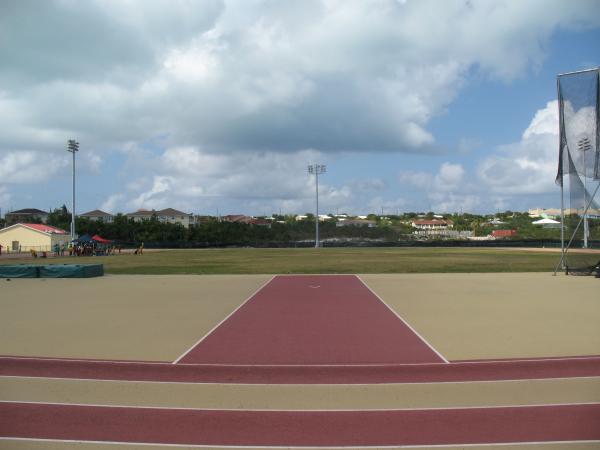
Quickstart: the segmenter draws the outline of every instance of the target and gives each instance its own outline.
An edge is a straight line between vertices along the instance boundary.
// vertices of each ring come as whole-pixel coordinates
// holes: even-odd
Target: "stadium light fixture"
[[[318,181],[319,175],[326,173],[326,165],[316,164],[312,164],[308,166],[308,174],[315,175],[316,185],[315,183],[316,191],[316,203],[315,226],[315,248],[320,247],[319,234],[319,200]]]
[[[582,152],[583,156],[583,179],[584,185],[583,200],[584,208],[587,203],[587,178],[586,155],[587,151],[591,150],[592,146],[590,141],[586,136],[578,141],[578,149]],[[583,244],[583,248],[588,248],[589,227],[587,215],[584,210],[583,221],[584,228],[583,231],[583,236],[584,240]]]
[[[71,235],[71,241],[75,240],[75,155],[79,150],[79,143],[74,140],[68,140],[68,146],[67,151],[72,153],[72,199],[72,215],[70,235]]]

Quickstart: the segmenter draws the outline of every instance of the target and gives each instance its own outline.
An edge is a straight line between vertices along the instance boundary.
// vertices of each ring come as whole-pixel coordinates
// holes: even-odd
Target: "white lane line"
[[[277,275],[274,275],[266,282],[262,285],[253,293],[247,298],[236,308],[222,320],[216,325],[207,333],[198,340],[173,362],[171,364],[177,364],[182,359],[211,334],[220,326],[241,308],[247,303],[257,294],[275,279]]]
[[[153,365],[170,365],[173,363],[169,361],[144,361],[122,360],[98,359],[74,358],[45,357],[10,356],[0,356],[0,361],[17,361],[21,360],[34,361],[48,361],[71,362],[87,362],[91,363],[126,364]]]
[[[491,447],[537,445],[559,445],[563,446],[567,444],[593,444],[600,443],[600,440],[577,440],[555,441],[521,441],[497,443],[438,444],[432,445],[387,445],[365,446],[257,446],[221,445],[183,444],[154,443],[146,442],[110,441],[80,440],[56,439],[30,438],[15,437],[0,437],[0,441],[21,441],[57,443],[91,444],[133,446],[149,446],[194,449],[192,448],[245,449],[263,449],[274,450],[295,449],[320,450],[325,449],[332,450],[391,449],[410,449],[433,448],[465,448],[487,446]]]
[[[215,382],[173,381],[141,380],[129,380],[89,378],[75,378],[40,376],[0,375],[0,380],[5,379],[59,380],[61,381],[86,382],[126,383],[149,384],[199,385],[220,386],[224,387],[233,386],[244,386],[262,388],[266,386],[273,387],[287,387],[294,388],[311,387],[313,386],[323,388],[327,387],[340,388],[358,386],[369,386],[373,387],[380,386],[416,385],[447,384],[510,383],[527,382],[546,382],[576,380],[591,380],[595,379],[600,381],[600,376],[586,376],[564,377],[509,379],[485,380],[449,381],[418,381],[414,382],[406,381],[401,382],[347,383],[310,383],[306,384],[296,383],[273,383],[269,382],[263,383]]]
[[[191,407],[126,405],[82,403],[28,401],[0,400],[0,404],[21,404],[32,405],[104,408],[135,409],[166,410],[191,411],[245,412],[308,413],[363,412],[369,413],[376,412],[386,412],[437,411],[449,410],[453,411],[462,410],[484,409],[535,408],[548,408],[570,406],[568,407],[583,406],[600,406],[600,402],[551,403],[533,404],[501,405],[465,406],[428,407],[416,408],[387,408],[365,409],[354,408],[340,409],[275,409],[253,408],[213,408]]]
[[[472,364],[491,363],[495,363],[500,362],[500,363],[523,362],[535,362],[540,361],[545,362],[549,361],[582,360],[600,360],[600,356],[567,356],[565,357],[541,357],[519,358],[488,359],[466,360],[451,360],[450,363],[455,364]]]
[[[441,359],[447,364],[450,362],[437,350],[420,334],[403,318],[393,309],[376,293],[364,282],[360,276],[356,275],[354,276],[377,298],[400,320],[423,342]]]

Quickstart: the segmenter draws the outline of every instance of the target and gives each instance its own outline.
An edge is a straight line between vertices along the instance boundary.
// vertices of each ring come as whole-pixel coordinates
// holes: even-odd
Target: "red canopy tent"
[[[93,237],[92,235],[92,240],[94,240],[96,242],[103,244],[108,244],[113,242],[110,240],[105,239],[98,235],[94,235]]]

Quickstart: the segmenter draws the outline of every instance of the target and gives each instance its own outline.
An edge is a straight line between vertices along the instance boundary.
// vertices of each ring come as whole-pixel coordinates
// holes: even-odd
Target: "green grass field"
[[[105,257],[53,258],[33,260],[29,257],[22,259],[1,259],[2,264],[34,263],[38,264],[93,263],[103,263],[107,274],[270,274],[301,273],[411,273],[470,272],[551,272],[558,261],[559,254],[555,252],[507,249],[459,248],[336,248],[314,249],[205,249],[146,251],[144,255],[125,254]]]

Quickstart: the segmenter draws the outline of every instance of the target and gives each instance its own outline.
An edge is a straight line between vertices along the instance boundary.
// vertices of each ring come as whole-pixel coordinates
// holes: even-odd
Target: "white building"
[[[412,221],[412,227],[417,229],[421,231],[442,230],[448,229],[453,227],[453,223],[451,220],[441,219],[434,219],[436,218],[430,220],[426,219],[417,219]]]
[[[92,211],[77,215],[78,217],[87,219],[93,221],[102,221],[105,223],[112,223],[114,220],[114,215],[105,212],[97,209]]]
[[[176,224],[177,222],[187,228],[194,223],[193,214],[188,214],[171,208],[167,208],[162,210],[139,210],[132,213],[126,214],[126,217],[132,219],[137,222],[151,219],[155,216],[159,222]]]

